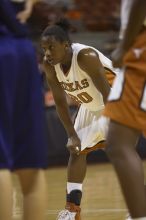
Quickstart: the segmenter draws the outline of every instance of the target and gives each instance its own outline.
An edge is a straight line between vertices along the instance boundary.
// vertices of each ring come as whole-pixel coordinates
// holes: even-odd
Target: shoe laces
[[[65,209],[65,210],[60,211],[56,220],[75,220],[75,218],[76,212],[70,212],[70,211]]]

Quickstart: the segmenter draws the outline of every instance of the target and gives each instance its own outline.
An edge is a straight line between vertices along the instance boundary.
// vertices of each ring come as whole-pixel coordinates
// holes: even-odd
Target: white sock
[[[133,218],[133,220],[146,220],[146,217],[141,217],[139,218]]]
[[[75,183],[67,182],[67,191],[68,195],[72,190],[78,190],[82,191],[82,184],[80,183]],[[144,218],[144,220],[145,220],[145,219]]]

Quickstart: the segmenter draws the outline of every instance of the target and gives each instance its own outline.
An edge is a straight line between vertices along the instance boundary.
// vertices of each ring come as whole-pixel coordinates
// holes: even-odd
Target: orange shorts
[[[146,31],[138,36],[133,46],[127,53],[124,58],[124,64],[125,68],[121,73],[117,75],[113,85],[113,87],[108,98],[108,101],[104,110],[103,114],[111,119],[127,126],[141,131],[146,134]]]

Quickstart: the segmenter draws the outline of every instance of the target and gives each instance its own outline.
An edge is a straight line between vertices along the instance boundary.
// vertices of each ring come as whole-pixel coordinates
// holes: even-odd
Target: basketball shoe
[[[73,203],[67,202],[67,203],[64,210],[60,211],[58,215],[56,220],[81,220],[80,211],[81,213],[81,208]]]
[[[126,219],[124,220],[132,220],[132,219],[129,213],[126,215]]]

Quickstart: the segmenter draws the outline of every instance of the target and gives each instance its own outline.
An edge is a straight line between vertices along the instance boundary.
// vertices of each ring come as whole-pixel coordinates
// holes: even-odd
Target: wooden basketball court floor
[[[82,220],[124,220],[127,213],[127,211],[123,197],[114,171],[110,163],[103,164],[93,164],[88,165],[86,178],[84,183],[83,192],[83,196],[81,208],[82,208]],[[55,220],[58,212],[64,208],[65,201],[66,179],[66,167],[56,167],[54,168],[50,168],[46,173],[48,184],[48,208],[46,212],[47,220]],[[15,184],[14,196],[13,219],[16,220],[21,220],[22,210],[22,206],[21,195],[19,187],[16,176],[14,176],[14,186]],[[146,171],[146,161],[144,161],[144,166]]]

